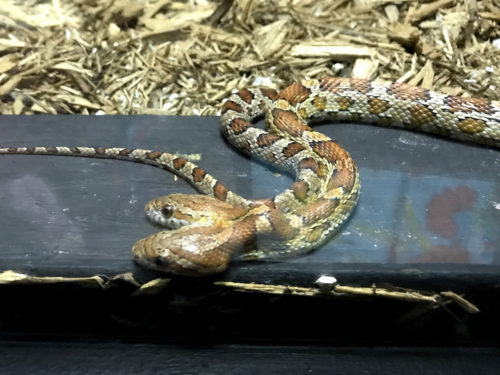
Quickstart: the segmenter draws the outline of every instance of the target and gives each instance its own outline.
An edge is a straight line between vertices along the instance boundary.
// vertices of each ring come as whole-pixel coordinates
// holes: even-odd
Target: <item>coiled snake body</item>
[[[222,132],[229,142],[256,158],[273,164],[295,175],[296,179],[292,186],[277,196],[261,200],[248,200],[234,193],[199,167],[179,156],[153,150],[117,148],[70,147],[32,147],[0,148],[0,154],[35,154],[98,157],[137,161],[162,167],[186,179],[203,195],[174,194],[152,200],[146,206],[146,214],[153,221],[173,229],[160,232],[138,241],[133,245],[133,253],[138,263],[154,269],[188,275],[205,275],[223,271],[234,257],[249,260],[279,257],[306,252],[316,247],[330,237],[348,217],[356,203],[360,187],[358,171],[354,162],[345,150],[323,134],[313,131],[307,124],[310,119],[325,117],[333,121],[366,122],[386,126],[395,126],[432,133],[456,139],[500,148],[500,104],[486,99],[472,99],[439,94],[425,89],[398,83],[378,83],[360,79],[327,78],[320,80],[308,80],[291,85],[279,93],[271,89],[244,89],[228,98],[221,109]],[[255,127],[251,123],[261,115],[266,115],[266,130]]]

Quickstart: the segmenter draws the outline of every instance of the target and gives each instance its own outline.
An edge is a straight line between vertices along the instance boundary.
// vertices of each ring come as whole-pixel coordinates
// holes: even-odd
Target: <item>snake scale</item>
[[[192,276],[208,275],[225,270],[232,258],[252,260],[285,256],[303,253],[315,248],[329,238],[345,222],[356,204],[360,188],[358,171],[355,163],[344,149],[332,140],[308,126],[309,120],[326,118],[332,121],[361,122],[417,130],[500,149],[500,103],[479,98],[466,98],[440,94],[426,89],[393,82],[380,83],[361,79],[337,78],[326,78],[319,80],[306,80],[287,87],[281,93],[265,88],[243,89],[229,97],[223,105],[221,113],[222,133],[231,144],[254,157],[274,165],[295,175],[295,182],[285,191],[268,199],[250,200],[237,195],[201,168],[179,156],[153,150],[118,148],[72,147],[18,147],[0,148],[0,154],[18,154],[57,155],[121,159],[151,164],[168,170],[184,178],[203,195],[173,194],[155,199],[146,204],[146,215],[155,222],[170,228],[135,242],[132,250],[137,262],[152,269]],[[266,116],[266,131],[255,126],[253,122],[260,116]]]

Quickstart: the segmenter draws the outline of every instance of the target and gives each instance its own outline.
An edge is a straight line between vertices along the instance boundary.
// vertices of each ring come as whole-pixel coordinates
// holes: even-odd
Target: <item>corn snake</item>
[[[300,253],[314,248],[331,236],[346,219],[354,206],[359,192],[359,178],[355,164],[343,149],[325,136],[313,131],[306,124],[307,120],[328,114],[329,119],[397,126],[445,135],[452,138],[500,147],[499,103],[478,99],[469,99],[446,96],[406,85],[334,78],[319,81],[312,80],[292,85],[279,94],[269,89],[244,89],[227,100],[222,109],[223,133],[230,143],[259,159],[270,162],[297,175],[296,181],[290,188],[274,197],[258,201],[247,200],[235,194],[202,169],[182,158],[175,155],[148,150],[117,148],[67,147],[49,147],[0,149],[0,153],[23,153],[99,157],[132,160],[161,166],[184,177],[205,196],[175,194],[151,201],[147,206],[147,215],[153,220],[177,229],[158,233],[136,243],[133,249],[137,260],[148,267],[182,274],[201,275],[224,270],[232,257],[238,256],[244,259],[259,259]],[[267,107],[267,122],[272,131],[265,131],[252,126],[253,118],[263,114],[263,107]]]

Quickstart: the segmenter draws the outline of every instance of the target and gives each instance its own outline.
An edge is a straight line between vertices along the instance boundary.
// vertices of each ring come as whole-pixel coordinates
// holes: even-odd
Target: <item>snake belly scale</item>
[[[172,194],[154,199],[146,204],[146,214],[153,221],[169,228],[136,242],[132,248],[137,263],[153,269],[187,275],[199,276],[224,271],[233,258],[253,260],[286,256],[303,253],[315,248],[332,236],[350,215],[357,201],[360,185],[357,167],[347,151],[326,136],[313,130],[308,124],[311,119],[326,118],[332,121],[364,122],[384,126],[392,126],[422,131],[500,149],[500,103],[486,99],[455,97],[404,84],[389,82],[382,83],[359,79],[337,78],[325,78],[321,80],[308,80],[293,84],[280,93],[266,88],[243,89],[229,97],[223,105],[221,113],[222,133],[231,144],[254,157],[295,175],[295,182],[285,191],[273,197],[259,200],[246,199],[229,190],[225,185],[196,165],[179,156],[153,150],[118,148],[72,147],[18,147],[0,148],[0,154],[28,154],[112,158],[147,163],[166,169],[184,178],[203,195]],[[266,130],[253,126],[255,119],[265,115]]]

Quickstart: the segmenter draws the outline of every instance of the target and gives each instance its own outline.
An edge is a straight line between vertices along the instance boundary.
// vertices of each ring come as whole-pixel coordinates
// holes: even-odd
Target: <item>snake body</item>
[[[307,126],[310,119],[326,118],[333,121],[365,122],[385,126],[393,126],[422,131],[460,140],[500,148],[500,103],[486,99],[449,96],[421,88],[393,82],[380,83],[361,79],[325,78],[321,80],[308,80],[293,84],[279,93],[271,89],[243,89],[229,97],[223,105],[221,113],[222,133],[231,144],[254,157],[274,165],[295,175],[295,182],[285,191],[273,197],[260,200],[250,200],[237,195],[201,168],[181,157],[163,152],[142,149],[75,147],[32,147],[0,148],[0,154],[41,154],[94,157],[130,160],[151,164],[164,168],[186,179],[203,195],[174,194],[152,200],[146,206],[147,216],[155,222],[173,229],[159,232],[136,242],[132,249],[138,263],[153,269],[187,275],[205,275],[223,271],[234,257],[246,260],[273,258],[303,253],[317,247],[331,236],[348,218],[357,201],[360,185],[357,167],[347,151],[327,137]],[[260,116],[266,117],[266,131],[254,126],[253,122]]]

